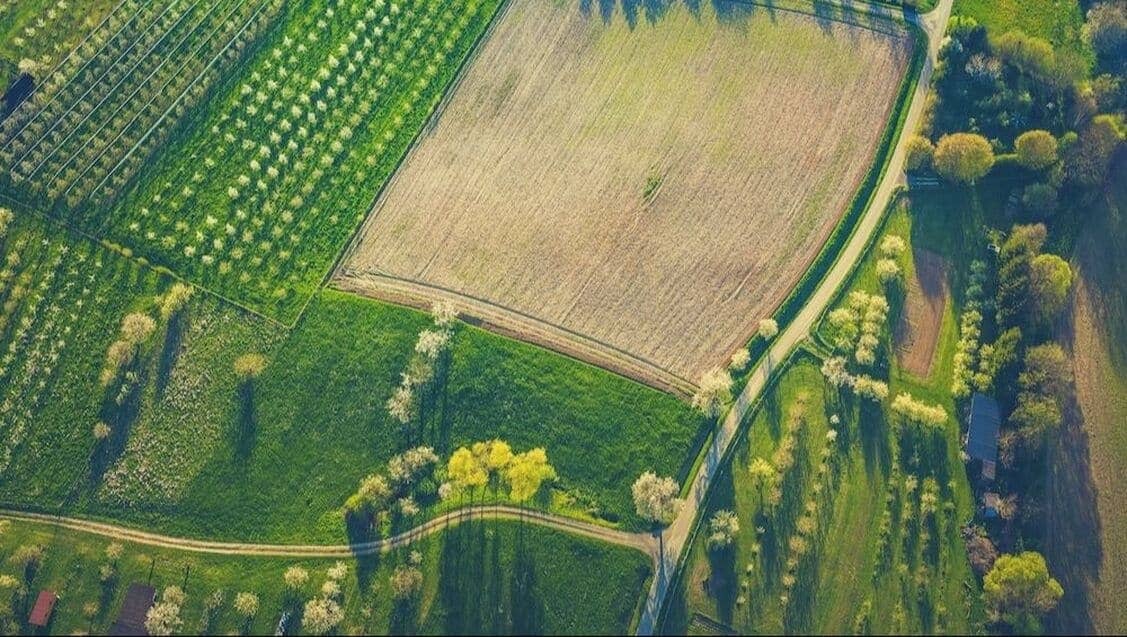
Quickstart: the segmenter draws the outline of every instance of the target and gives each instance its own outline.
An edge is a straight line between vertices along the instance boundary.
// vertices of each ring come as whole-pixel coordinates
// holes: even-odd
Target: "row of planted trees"
[[[411,521],[419,515],[422,506],[444,502],[451,503],[465,501],[472,505],[479,496],[483,501],[488,495],[524,506],[558,477],[543,448],[534,448],[524,452],[514,452],[508,443],[498,438],[457,448],[443,464],[431,446],[415,447],[393,457],[388,463],[385,472],[372,474],[363,479],[357,491],[345,501],[343,510],[346,521],[354,538],[369,537],[372,532],[384,528],[394,529],[397,523]]]

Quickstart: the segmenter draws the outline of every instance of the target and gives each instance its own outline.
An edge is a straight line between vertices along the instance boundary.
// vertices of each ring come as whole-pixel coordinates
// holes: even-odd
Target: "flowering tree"
[[[632,487],[632,494],[637,514],[644,519],[658,526],[670,525],[684,503],[678,496],[680,490],[678,485],[671,477],[658,477],[655,473],[646,471],[634,483]]]
[[[693,406],[709,418],[717,418],[725,404],[731,401],[732,396],[731,391],[732,380],[731,376],[727,371],[720,368],[716,368],[704,374],[700,381],[698,389],[692,399]]]
[[[708,544],[710,549],[721,550],[730,547],[738,534],[740,526],[737,514],[731,510],[719,510],[713,516],[709,522]]]

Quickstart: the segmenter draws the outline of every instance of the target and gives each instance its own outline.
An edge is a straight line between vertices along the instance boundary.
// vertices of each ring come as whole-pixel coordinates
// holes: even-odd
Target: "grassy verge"
[[[337,630],[342,634],[379,634],[415,632],[427,634],[496,633],[621,634],[629,628],[636,601],[652,570],[647,557],[640,553],[538,527],[512,522],[475,522],[462,524],[415,543],[407,549],[372,558],[348,559],[339,599],[345,618]],[[32,596],[46,588],[60,595],[49,631],[54,634],[105,633],[120,609],[126,588],[133,582],[148,583],[160,589],[170,585],[182,586],[188,597],[181,614],[183,634],[272,634],[281,614],[316,595],[333,560],[319,560],[206,555],[125,543],[122,557],[116,561],[116,577],[108,584],[99,580],[109,539],[32,523],[11,522],[0,535],[0,553],[9,557],[19,546],[38,545],[45,549],[43,560],[24,582]],[[419,551],[423,581],[420,593],[406,602],[394,601],[388,578],[396,567],[406,563],[412,551]],[[292,565],[306,569],[311,576],[293,603],[285,594],[282,575]],[[245,590],[259,596],[259,613],[247,623],[233,609],[234,595]],[[208,617],[204,602],[219,590],[223,601]],[[0,566],[0,572],[23,578],[10,559]],[[27,600],[16,603],[17,616],[26,621]],[[298,626],[299,617],[292,618],[291,630]]]

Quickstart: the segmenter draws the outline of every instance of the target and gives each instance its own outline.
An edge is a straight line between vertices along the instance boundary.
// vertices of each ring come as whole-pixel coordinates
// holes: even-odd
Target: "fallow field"
[[[497,327],[661,385],[684,388],[745,343],[758,320],[770,314],[799,278],[847,207],[873,157],[914,45],[907,30],[892,23],[870,23],[868,28],[755,5],[706,3],[698,8],[678,3],[646,16],[583,10],[584,5],[535,0],[509,4],[433,123],[392,180],[338,273],[338,285],[398,301],[421,302],[441,296]]]

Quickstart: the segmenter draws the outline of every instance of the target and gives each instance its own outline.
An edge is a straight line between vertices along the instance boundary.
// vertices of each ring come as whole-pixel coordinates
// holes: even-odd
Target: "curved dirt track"
[[[0,511],[0,519],[39,523],[93,534],[117,540],[163,548],[219,555],[303,558],[329,558],[352,557],[382,553],[402,547],[464,521],[477,520],[518,520],[638,550],[656,559],[658,546],[655,537],[646,533],[630,533],[547,513],[499,505],[480,505],[449,512],[413,528],[390,537],[365,543],[333,545],[302,545],[268,544],[210,541],[167,536],[113,524],[71,517],[6,510]]]

